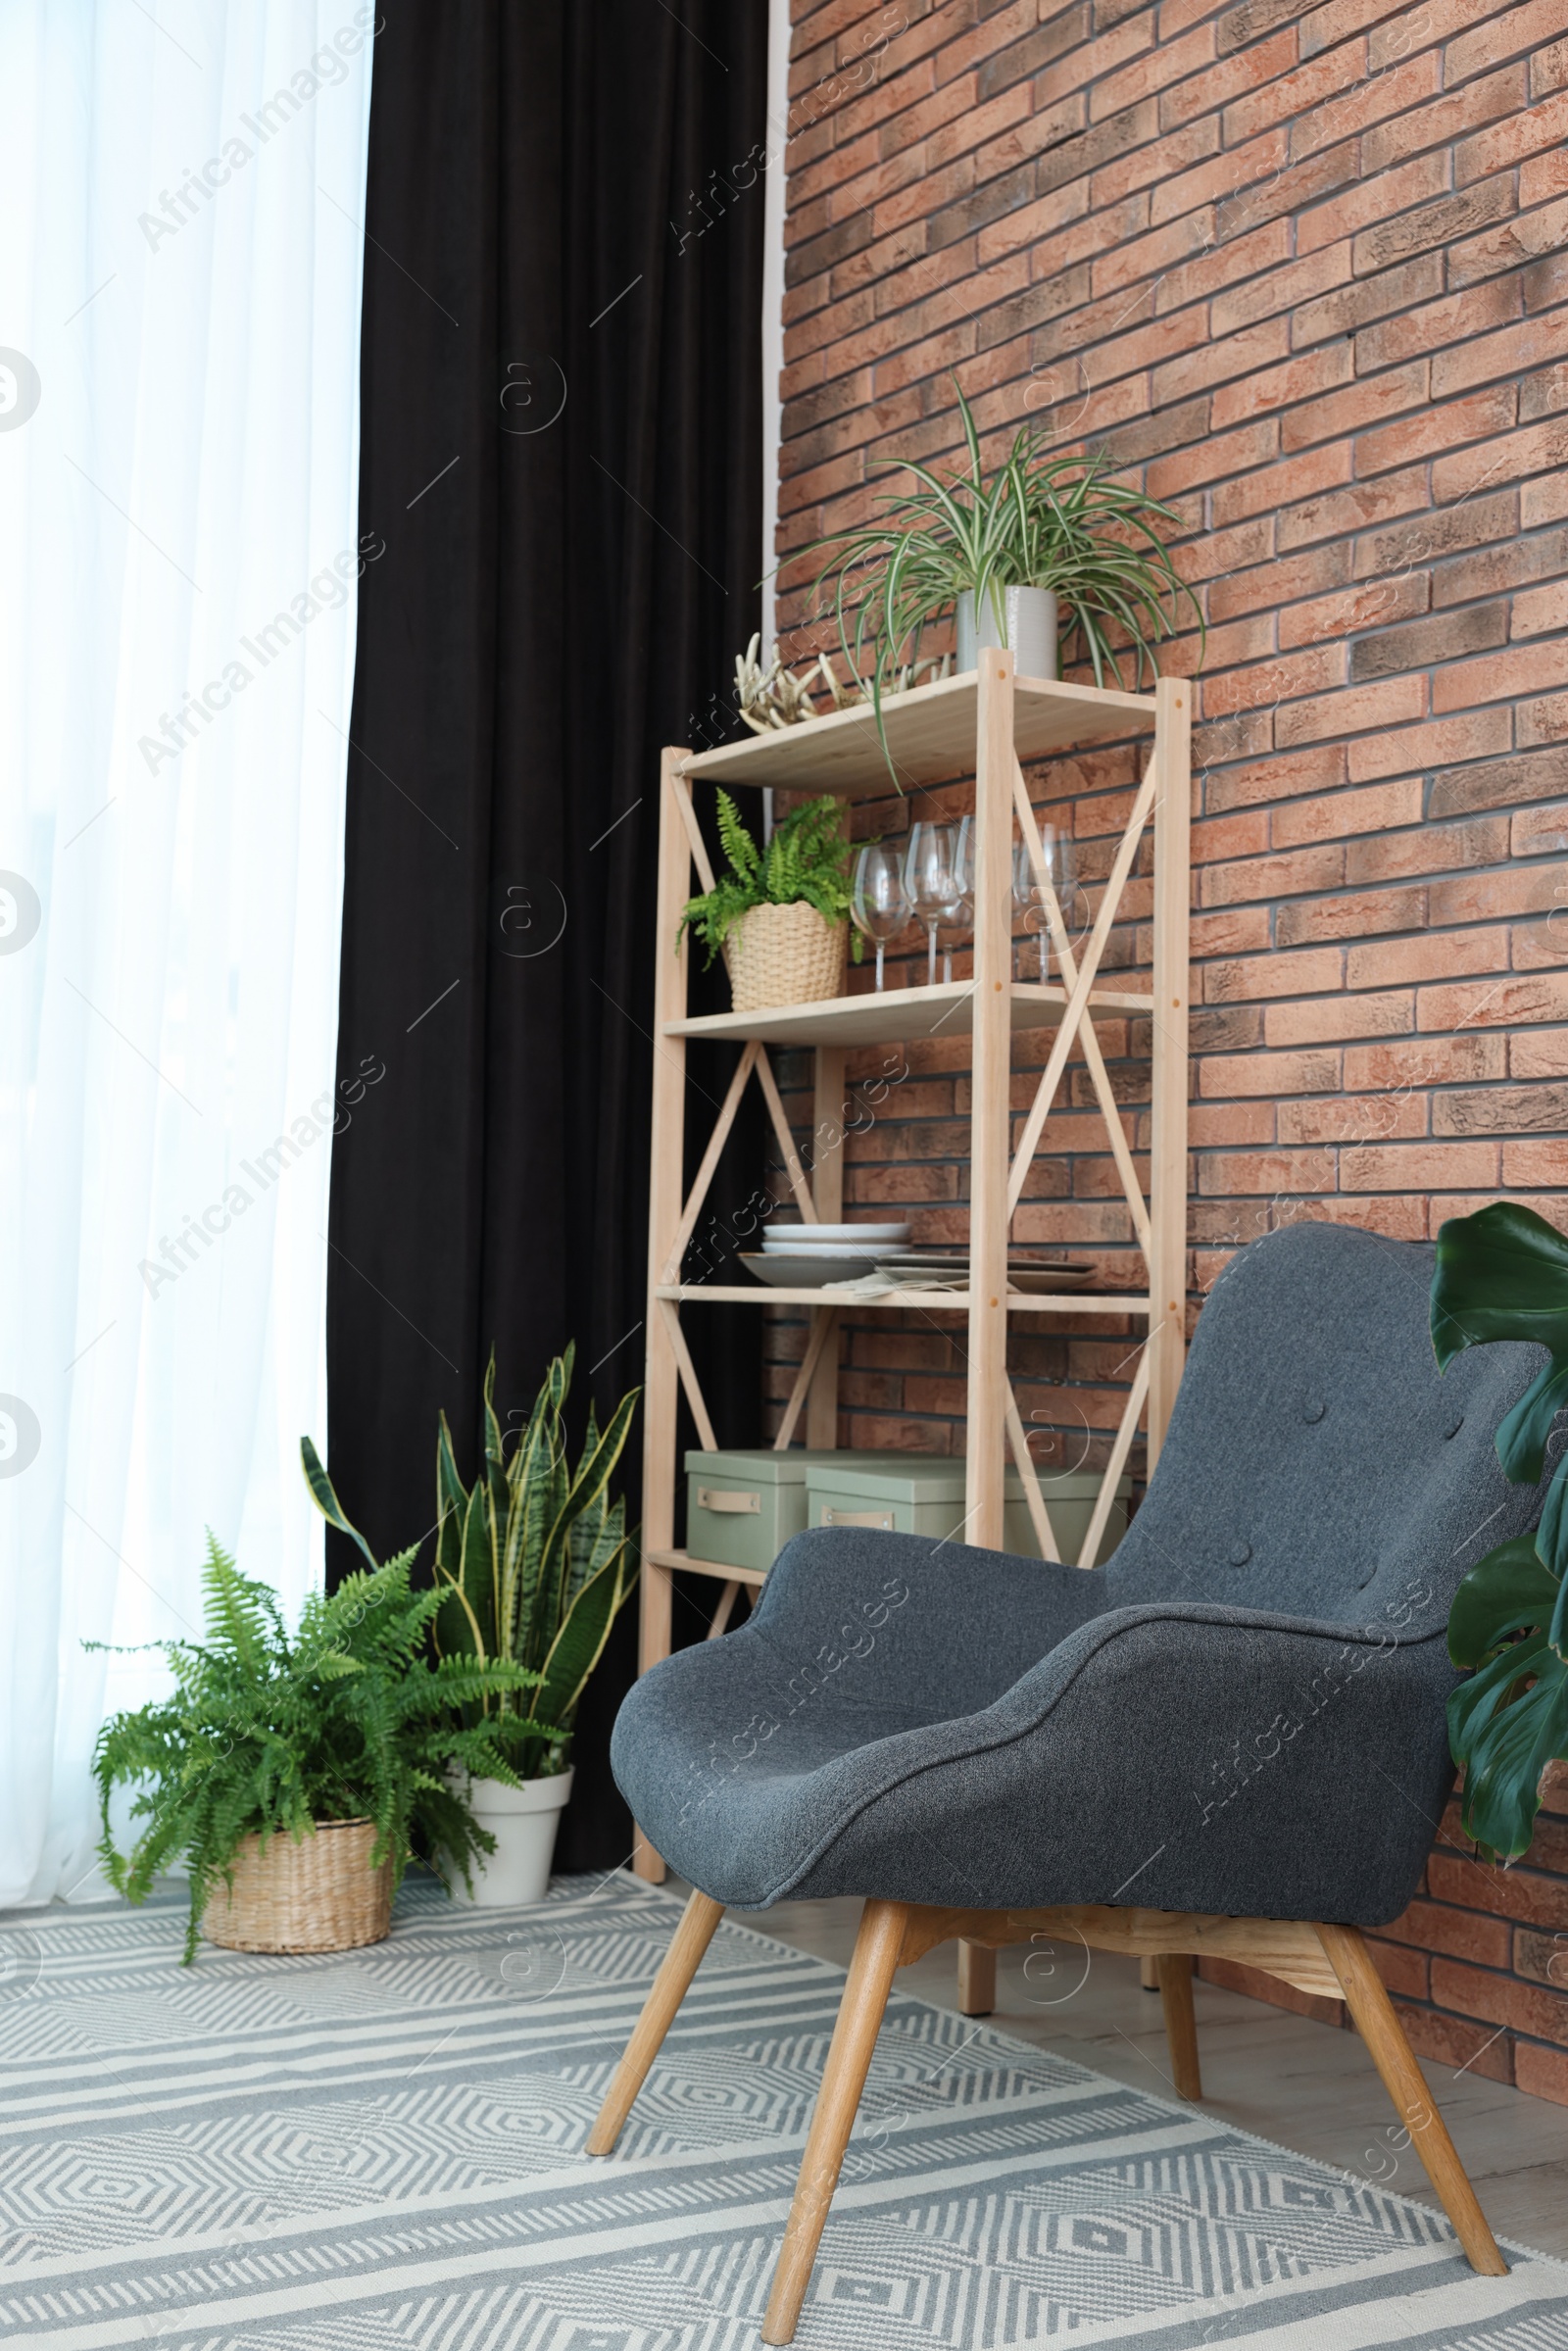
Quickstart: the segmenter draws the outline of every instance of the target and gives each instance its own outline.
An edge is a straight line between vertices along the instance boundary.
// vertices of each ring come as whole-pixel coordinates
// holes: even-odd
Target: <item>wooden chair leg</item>
[[[1320,1924],[1316,1931],[1342,1985],[1349,2012],[1473,2269],[1484,2276],[1507,2275],[1505,2263],[1384,1986],[1357,1929]]]
[[[693,1891],[623,2054],[585,2148],[590,2156],[610,2155],[651,2066],[660,2049],[723,1913],[723,1905],[697,1891]]]
[[[1164,2025],[1176,2090],[1181,2098],[1198,2102],[1202,2096],[1193,1990],[1194,1962],[1190,1954],[1163,1954],[1157,1959],[1158,1986],[1161,1997]]]
[[[957,1948],[957,2008],[965,2017],[984,2017],[993,2013],[996,2005],[997,1954],[995,1948],[966,1939],[960,1939]]]
[[[768,2345],[789,2344],[793,2338],[853,2127],[902,1948],[908,1906],[873,1898],[866,1902],[813,2115],[786,2231],[777,2261],[761,2335]]]

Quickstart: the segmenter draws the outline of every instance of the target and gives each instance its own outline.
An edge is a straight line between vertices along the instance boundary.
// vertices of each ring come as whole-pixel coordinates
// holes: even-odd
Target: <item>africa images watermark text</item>
[[[237,641],[255,667],[236,656],[199,691],[187,691],[179,711],[161,713],[158,733],[143,733],[137,746],[150,773],[156,775],[164,762],[177,759],[196,736],[198,725],[210,724],[255,677],[301,635],[309,622],[325,611],[339,608],[347,601],[349,579],[363,577],[366,567],[385,553],[385,540],[376,532],[363,534],[358,549],[345,549],[263,627]]]

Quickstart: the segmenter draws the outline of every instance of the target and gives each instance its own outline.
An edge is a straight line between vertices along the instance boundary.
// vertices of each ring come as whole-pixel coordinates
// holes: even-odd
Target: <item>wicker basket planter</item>
[[[292,1953],[339,1951],[383,1940],[390,1929],[392,1869],[390,1858],[375,1869],[369,1864],[376,1834],[370,1820],[318,1823],[314,1834],[297,1842],[283,1831],[271,1836],[264,1855],[258,1836],[247,1837],[233,1857],[231,1888],[219,1885],[210,1896],[201,1920],[202,1936],[216,1945],[243,1951]]]
[[[741,1012],[825,1000],[844,994],[849,932],[847,923],[831,924],[806,901],[784,905],[764,904],[752,907],[733,925],[723,951],[731,979],[733,1010]]]

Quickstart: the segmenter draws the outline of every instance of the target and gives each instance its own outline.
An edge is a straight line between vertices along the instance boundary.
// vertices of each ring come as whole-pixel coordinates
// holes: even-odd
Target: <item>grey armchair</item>
[[[1161,1458],[1143,1505],[1112,1559],[1094,1573],[921,1538],[846,1529],[809,1532],[784,1549],[744,1628],[659,1664],[628,1695],[613,1731],[612,1768],[640,1825],[695,1891],[588,2144],[608,2155],[725,1906],[760,1910],[789,1895],[861,1894],[867,1901],[764,2324],[765,2341],[791,2341],[896,1968],[952,1935],[983,1948],[1068,1929],[1092,1945],[1156,1955],[1178,2089],[1200,2095],[1191,1986],[1193,1953],[1236,1956],[1306,1989],[1344,1995],[1474,2267],[1498,2275],[1505,2267],[1357,1930],[1395,1918],[1413,1894],[1452,1778],[1443,1708],[1455,1680],[1444,1636],[1454,1588],[1485,1550],[1531,1526],[1541,1496],[1503,1481],[1492,1440],[1541,1361],[1536,1348],[1497,1346],[1464,1354],[1440,1379],[1427,1333],[1432,1251],[1323,1224],[1300,1224],[1267,1236],[1232,1260],[1204,1306]]]

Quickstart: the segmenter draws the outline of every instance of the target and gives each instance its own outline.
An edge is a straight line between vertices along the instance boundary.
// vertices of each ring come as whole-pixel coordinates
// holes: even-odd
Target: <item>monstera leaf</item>
[[[1453,1663],[1474,1673],[1448,1700],[1450,1750],[1465,1776],[1461,1817],[1465,1830],[1493,1854],[1522,1855],[1532,1839],[1542,1774],[1548,1762],[1568,1755],[1568,1459],[1558,1459],[1537,1534],[1499,1544],[1470,1571],[1455,1596],[1447,1630]],[[1546,1347],[1549,1360],[1498,1429],[1495,1448],[1505,1473],[1515,1483],[1539,1484],[1545,1468],[1553,1420],[1568,1404],[1568,1241],[1532,1209],[1501,1201],[1470,1217],[1443,1224],[1431,1301],[1432,1338],[1441,1369],[1470,1345],[1529,1341]]]

